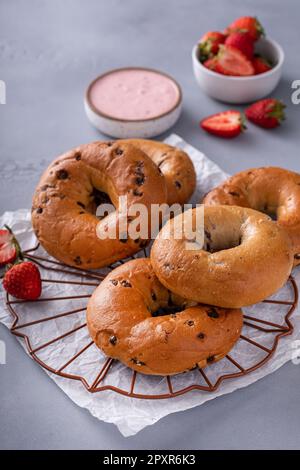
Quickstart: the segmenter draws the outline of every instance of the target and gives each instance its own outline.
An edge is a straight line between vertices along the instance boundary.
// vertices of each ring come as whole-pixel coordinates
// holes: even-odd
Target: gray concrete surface
[[[174,131],[200,149],[230,173],[253,166],[278,165],[300,171],[299,146],[299,107],[291,104],[291,81],[300,78],[299,37],[300,4],[298,0],[243,0],[87,0],[1,0],[0,7],[0,77],[7,84],[7,105],[0,105],[0,142],[1,212],[30,206],[32,192],[42,170],[54,156],[78,144],[103,137],[89,125],[84,113],[82,100],[85,87],[92,78],[106,69],[129,65],[150,66],[169,72],[182,84],[184,96],[184,112]],[[0,337],[7,345],[7,364],[0,367],[0,449],[238,449],[294,449],[300,447],[300,408],[299,403],[300,375],[297,366],[288,364],[275,373],[247,388],[188,411],[169,416],[131,438],[124,439],[114,426],[97,421],[69,400],[33,361],[26,356],[14,337],[1,326]],[[284,76],[274,95],[286,101],[288,120],[280,129],[270,132],[250,126],[244,135],[233,141],[219,140],[202,132],[197,125],[200,118],[229,107],[212,100],[202,94],[194,81],[191,64],[191,47],[207,29],[221,29],[233,19],[244,14],[257,15],[270,35],[281,43],[286,53]]]

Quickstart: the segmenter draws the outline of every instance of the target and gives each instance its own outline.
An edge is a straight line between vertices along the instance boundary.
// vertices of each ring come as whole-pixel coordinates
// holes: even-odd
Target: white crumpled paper
[[[169,414],[194,407],[223,394],[228,393],[252,383],[277,369],[290,359],[295,352],[296,340],[300,338],[300,310],[298,307],[291,318],[295,329],[293,335],[282,339],[274,357],[262,367],[246,376],[224,381],[216,392],[210,393],[197,390],[172,399],[145,400],[126,397],[111,391],[106,391],[93,394],[89,393],[80,382],[60,377],[50,372],[45,371],[69,397],[80,406],[86,408],[98,419],[115,424],[124,436],[132,435]],[[26,323],[70,310],[83,309],[76,313],[24,328],[20,330],[29,336],[33,349],[71,329],[78,327],[85,322],[85,307],[87,298],[39,302],[16,305],[16,309],[20,314],[20,323]],[[201,196],[228,176],[203,154],[189,145],[176,135],[172,135],[165,141],[185,150],[193,160],[197,173],[197,189],[192,202],[199,202]],[[49,365],[57,369],[91,340],[85,327],[37,352],[38,356]],[[0,219],[0,226],[7,224],[13,228],[25,250],[37,244],[31,228],[30,213],[27,209],[14,212],[6,212]],[[93,345],[67,368],[65,372],[81,374],[92,384],[105,359],[101,352]],[[278,323],[283,323],[288,306],[266,303],[244,309],[244,313]],[[91,293],[95,286],[79,286],[75,284],[69,285],[58,283],[44,283],[43,298],[87,294]],[[238,361],[245,367],[249,367],[265,356],[265,352],[240,339],[239,343],[229,354]],[[166,379],[159,377],[149,377],[138,374],[135,389],[136,393],[168,393]],[[133,372],[116,362],[103,383],[117,386],[128,390]],[[198,370],[172,377],[173,390],[177,390],[195,383],[204,384]],[[204,370],[213,383],[220,373],[236,372],[235,366],[225,359]],[[267,347],[271,345],[274,335],[245,327],[242,334],[251,334],[251,338]],[[8,327],[12,326],[12,317],[5,305],[5,295],[1,287],[0,321]],[[288,285],[273,297],[288,300],[292,299],[292,287]],[[66,275],[42,270],[42,278],[64,280]],[[300,271],[296,269],[293,274],[298,283],[300,279]],[[41,248],[38,253],[46,256]],[[78,278],[68,277],[76,282]],[[24,347],[24,342],[19,338]]]

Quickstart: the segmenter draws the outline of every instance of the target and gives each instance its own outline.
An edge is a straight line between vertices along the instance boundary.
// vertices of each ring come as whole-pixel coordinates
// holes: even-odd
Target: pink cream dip
[[[171,111],[179,101],[180,93],[178,86],[171,78],[157,72],[144,69],[124,69],[113,71],[103,76],[96,80],[90,88],[89,97],[92,104],[99,112],[113,118],[124,120],[142,120],[154,118]]]

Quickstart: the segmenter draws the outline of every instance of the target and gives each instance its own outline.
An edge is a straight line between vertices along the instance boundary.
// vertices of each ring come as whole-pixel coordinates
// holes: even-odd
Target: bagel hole
[[[184,307],[174,305],[165,307],[160,307],[155,311],[150,314],[154,317],[170,315],[175,315],[178,313],[183,311],[184,309]]]
[[[278,208],[269,206],[266,204],[260,209],[259,210],[270,217],[273,221],[277,221],[277,209]]]
[[[241,243],[240,239],[239,241],[233,243],[229,243],[219,246],[213,246],[210,244],[209,243],[205,250],[212,254],[218,252],[231,249],[236,247],[240,245]]]
[[[115,207],[111,200],[109,196],[106,192],[96,189],[98,188],[93,188],[93,190],[91,194],[91,202],[89,208],[86,209],[93,214],[97,215],[98,211],[98,208],[102,205],[107,204],[111,205]],[[101,220],[105,218],[108,214],[108,212],[105,212],[104,214],[100,216],[98,214],[98,218]]]
[[[205,237],[204,250],[210,253],[214,253],[225,250],[231,249],[241,245],[242,241],[242,238],[240,234],[235,233],[229,234],[232,236],[230,236],[225,240],[223,236],[218,237],[216,233],[214,237],[208,236],[207,230],[205,230]]]

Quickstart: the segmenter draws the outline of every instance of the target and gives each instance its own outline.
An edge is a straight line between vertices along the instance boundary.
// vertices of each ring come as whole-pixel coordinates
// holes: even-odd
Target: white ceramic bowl
[[[213,98],[228,103],[245,103],[258,100],[270,94],[276,87],[281,77],[284,59],[284,54],[283,50],[279,44],[270,38],[261,38],[256,45],[255,52],[258,53],[275,64],[271,70],[262,74],[252,76],[240,77],[222,75],[208,69],[202,65],[198,57],[198,47],[195,45],[192,52],[193,68],[195,77],[197,82],[204,92]]]
[[[84,104],[87,117],[94,126],[103,133],[115,138],[150,138],[159,135],[166,131],[175,124],[181,114],[182,106],[182,93],[181,88],[177,82],[171,77],[168,75],[156,70],[143,68],[143,70],[147,70],[155,72],[165,76],[171,80],[178,90],[178,98],[176,102],[169,111],[151,118],[147,119],[132,120],[126,119],[120,119],[103,113],[94,106],[90,98],[90,91],[93,84],[105,74],[96,78],[88,87],[85,94]],[[129,67],[128,69],[141,69],[138,67]],[[114,72],[114,70],[107,72],[108,73]],[[115,69],[119,71],[124,69]]]

